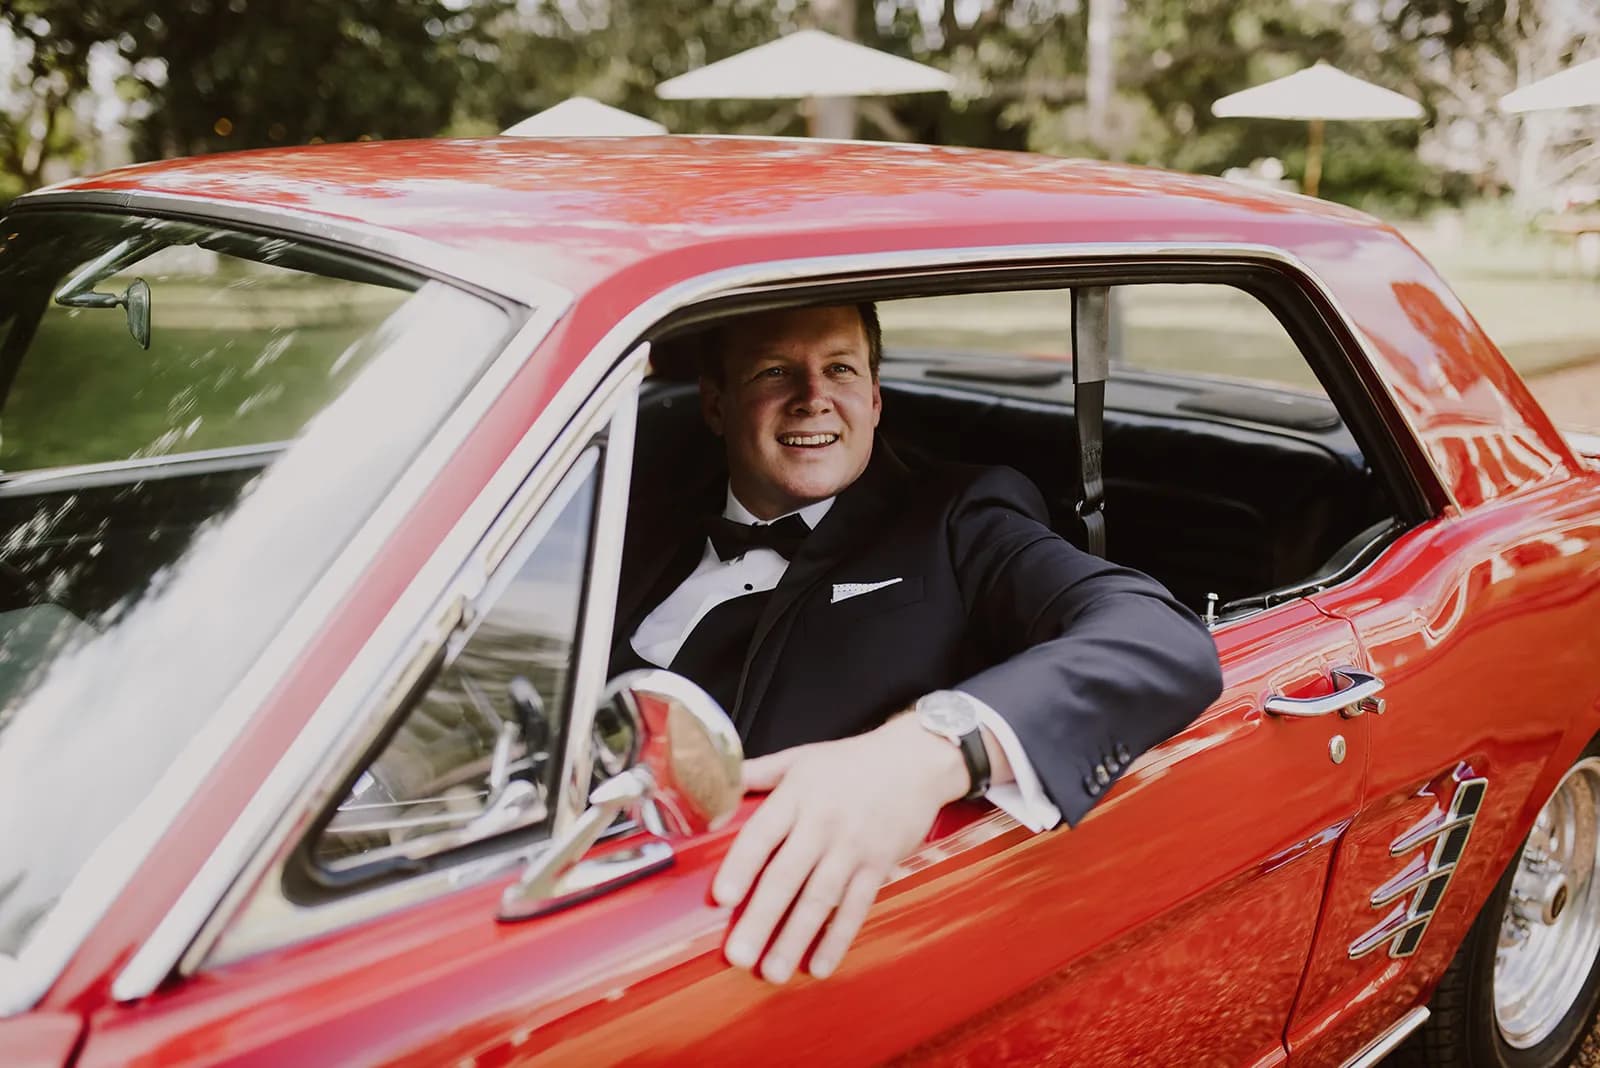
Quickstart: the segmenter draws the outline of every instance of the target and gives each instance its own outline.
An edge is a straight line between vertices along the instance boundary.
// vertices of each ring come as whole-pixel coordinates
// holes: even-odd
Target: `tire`
[[[1600,742],[1590,745],[1564,776],[1477,917],[1429,1003],[1430,1017],[1387,1062],[1397,1066],[1477,1068],[1563,1068],[1574,1063],[1600,1009],[1600,861],[1597,856],[1600,822]],[[1507,950],[1507,966],[1496,969],[1503,928],[1513,939]]]

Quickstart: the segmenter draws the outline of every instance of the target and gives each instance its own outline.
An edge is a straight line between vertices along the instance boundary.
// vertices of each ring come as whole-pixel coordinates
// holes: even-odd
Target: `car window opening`
[[[1108,558],[1153,575],[1197,613],[1222,617],[1256,611],[1341,581],[1365,566],[1404,527],[1386,489],[1298,346],[1260,299],[1229,284],[1112,286],[1114,312],[1104,419],[1105,514]],[[1045,496],[1053,529],[1083,548],[1082,524],[1077,520],[1077,442],[1071,369],[1069,291],[1057,289],[880,300],[884,342],[881,435],[907,463],[951,461],[1012,466],[1028,476]],[[695,369],[707,330],[703,325],[662,336],[641,398],[630,526],[662,492],[685,493],[685,480],[720,476],[720,445],[700,420]]]

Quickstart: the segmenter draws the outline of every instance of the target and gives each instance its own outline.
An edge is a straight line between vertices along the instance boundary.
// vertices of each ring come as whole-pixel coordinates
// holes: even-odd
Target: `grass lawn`
[[[360,368],[374,347],[355,344],[410,294],[333,280],[307,284],[188,284],[159,280],[153,287],[152,345],[146,352],[130,337],[122,310],[49,307],[11,386],[0,421],[0,469],[11,471],[276,441],[292,437]]]

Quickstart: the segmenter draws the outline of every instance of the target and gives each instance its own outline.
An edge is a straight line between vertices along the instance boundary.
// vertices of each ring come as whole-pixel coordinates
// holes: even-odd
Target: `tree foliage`
[[[461,86],[476,70],[472,55],[489,11],[480,6],[457,10],[441,0],[340,0],[336,2],[284,3],[273,0],[145,0],[145,17],[127,31],[130,58],[159,58],[166,68],[164,84],[147,87],[160,100],[142,126],[140,144],[145,155],[174,155],[280,144],[434,135],[450,121]]]

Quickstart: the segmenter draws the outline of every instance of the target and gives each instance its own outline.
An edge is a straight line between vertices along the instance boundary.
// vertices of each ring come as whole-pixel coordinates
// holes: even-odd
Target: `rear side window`
[[[1230,286],[1215,284],[1148,284],[1115,287],[1112,292],[1113,316],[1119,335],[1113,338],[1113,356],[1132,369],[1217,376],[1270,385],[1286,386],[1327,396],[1310,366],[1275,315],[1255,296]]]

